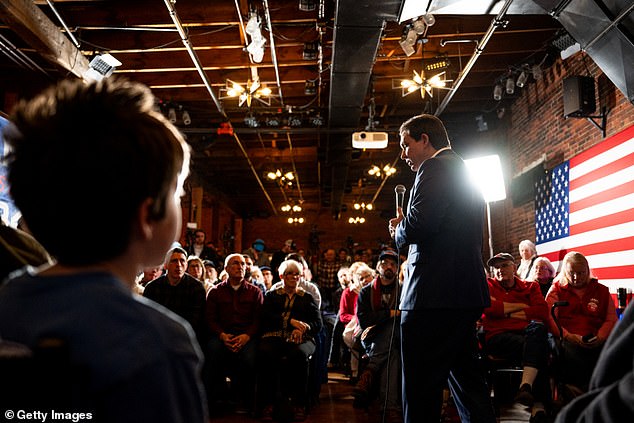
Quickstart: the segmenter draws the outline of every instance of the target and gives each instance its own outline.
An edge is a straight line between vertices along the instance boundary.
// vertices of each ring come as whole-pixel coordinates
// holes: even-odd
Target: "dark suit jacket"
[[[453,150],[446,150],[424,162],[417,173],[404,220],[397,227],[395,237],[397,248],[402,249],[409,244],[408,263],[408,278],[404,281],[400,310],[446,308],[474,308],[490,306],[490,301],[481,254],[484,213],[485,206],[481,193],[470,181],[463,161]]]

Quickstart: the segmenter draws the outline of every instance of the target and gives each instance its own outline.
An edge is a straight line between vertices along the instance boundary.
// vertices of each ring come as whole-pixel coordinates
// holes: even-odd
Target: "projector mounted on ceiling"
[[[352,134],[352,142],[353,148],[364,149],[379,149],[386,148],[388,144],[388,133],[384,132],[356,132]]]

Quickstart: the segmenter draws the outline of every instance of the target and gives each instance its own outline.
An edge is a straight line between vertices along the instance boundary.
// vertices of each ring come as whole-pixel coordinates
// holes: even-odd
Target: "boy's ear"
[[[151,217],[153,215],[152,211],[154,204],[154,200],[150,198],[146,198],[141,204],[138,209],[137,214],[137,222],[140,234],[144,239],[149,240],[153,238],[154,227],[156,220]]]

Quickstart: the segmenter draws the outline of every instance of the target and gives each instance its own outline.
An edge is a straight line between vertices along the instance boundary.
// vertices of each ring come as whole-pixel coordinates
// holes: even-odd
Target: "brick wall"
[[[574,118],[564,119],[563,114],[563,96],[562,81],[565,77],[575,75],[594,76],[596,83],[597,116],[604,106],[608,112],[606,132],[606,138],[634,124],[634,107],[608,79],[589,57],[579,53],[565,61],[559,60],[545,72],[542,80],[529,83],[523,88],[521,97],[516,100],[510,109],[510,123],[507,135],[508,153],[505,174],[507,192],[512,177],[518,174],[530,164],[535,162],[545,155],[545,168],[549,169],[604,140],[601,131],[585,118]],[[510,198],[492,206],[492,218],[496,225],[493,230],[494,252],[507,251],[518,257],[517,246],[522,239],[535,239],[533,201],[514,206]]]

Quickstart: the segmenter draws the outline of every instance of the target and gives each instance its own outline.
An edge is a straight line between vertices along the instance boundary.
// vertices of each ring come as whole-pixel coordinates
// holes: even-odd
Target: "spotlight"
[[[182,118],[183,124],[187,126],[191,124],[191,118],[187,110],[184,110],[182,114]]]
[[[168,109],[168,119],[171,123],[175,124],[177,120],[176,116],[176,112],[175,108],[172,107]]]
[[[541,80],[543,76],[543,73],[541,68],[539,64],[536,64],[532,66],[531,70],[533,77],[536,81],[539,80]]]
[[[266,118],[266,122],[267,126],[276,127],[280,125],[280,121],[279,117],[275,116],[270,116]]]
[[[302,121],[300,116],[296,115],[289,115],[288,120],[288,125],[291,127],[299,127],[302,125]]]
[[[305,83],[305,89],[304,91],[305,95],[315,95],[317,92],[317,85],[315,80],[306,80]]]
[[[259,122],[256,117],[252,114],[245,115],[244,122],[248,127],[255,128],[260,127]]]
[[[516,82],[516,86],[521,88],[525,86],[526,82],[527,82],[528,76],[527,72],[524,70],[522,70],[522,71],[519,75]]]
[[[319,114],[316,115],[311,117],[310,120],[311,124],[318,127],[324,125],[324,118]]]
[[[84,76],[95,81],[99,81],[106,77],[110,76],[117,67],[122,65],[122,63],[109,54],[99,54],[94,57],[89,64],[89,69],[85,72]]]
[[[515,84],[514,80],[513,80],[512,76],[509,76],[507,79],[505,84],[506,88],[506,93],[510,95],[514,94]]]
[[[408,57],[414,54],[416,50],[414,47],[416,43],[417,39],[417,35],[414,29],[410,25],[406,25],[404,29],[401,39],[399,43],[404,52]]]
[[[423,35],[427,26],[424,21],[422,17],[421,17],[412,22],[412,29],[415,31],[417,35]]]
[[[421,17],[427,26],[433,26],[435,23],[435,18],[431,13],[427,13]]]
[[[316,1],[314,0],[300,0],[299,3],[299,10],[301,11],[308,12],[316,10]]]
[[[497,83],[494,88],[493,95],[494,100],[499,101],[500,101],[502,97],[502,93],[503,89],[501,84]]]
[[[307,42],[304,44],[303,55],[303,60],[313,60],[317,59],[318,47],[318,42]]]

